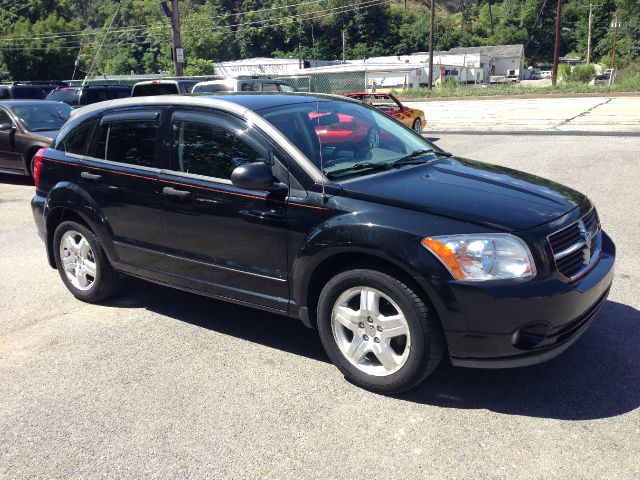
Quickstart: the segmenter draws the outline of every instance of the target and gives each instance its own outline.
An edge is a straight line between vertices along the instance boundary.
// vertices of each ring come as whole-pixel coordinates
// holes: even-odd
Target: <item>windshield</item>
[[[279,130],[330,178],[338,179],[346,176],[366,174],[372,168],[388,167],[411,154],[418,161],[418,157],[436,151],[435,147],[415,132],[401,125],[385,114],[373,109],[348,101],[324,100],[275,107],[259,112],[262,116]]]
[[[39,104],[12,106],[14,112],[27,130],[32,132],[56,130],[60,129],[70,116],[71,107],[64,103],[58,104]]]
[[[231,85],[223,83],[219,83],[215,84],[207,84],[197,85],[193,88],[192,93],[216,92],[232,92],[233,88]]]

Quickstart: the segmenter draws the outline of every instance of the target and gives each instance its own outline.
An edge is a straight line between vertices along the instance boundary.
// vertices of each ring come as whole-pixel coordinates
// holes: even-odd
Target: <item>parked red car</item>
[[[371,105],[389,115],[395,118],[405,125],[420,133],[426,124],[426,120],[424,112],[420,109],[416,109],[405,106],[393,94],[389,93],[352,92],[348,93],[344,96],[362,101],[364,103]]]

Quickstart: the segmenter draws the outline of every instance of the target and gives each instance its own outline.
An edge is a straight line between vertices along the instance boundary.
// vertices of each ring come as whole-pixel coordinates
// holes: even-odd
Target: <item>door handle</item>
[[[102,177],[102,175],[97,174],[93,174],[85,171],[86,172],[81,172],[81,178],[88,179],[86,180],[99,181]]]
[[[163,193],[167,195],[175,196],[180,198],[184,198],[188,197],[191,193],[191,192],[183,190],[179,190],[175,189],[172,187],[163,187]]]

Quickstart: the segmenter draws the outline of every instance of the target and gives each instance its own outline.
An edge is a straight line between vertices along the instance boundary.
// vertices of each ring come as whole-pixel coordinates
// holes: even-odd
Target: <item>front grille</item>
[[[597,213],[595,208],[594,208],[578,221],[551,235],[548,238],[553,254],[554,262],[557,269],[561,274],[570,279],[575,279],[584,270],[589,266],[592,261],[597,261],[595,257],[599,252],[599,241],[600,226]]]

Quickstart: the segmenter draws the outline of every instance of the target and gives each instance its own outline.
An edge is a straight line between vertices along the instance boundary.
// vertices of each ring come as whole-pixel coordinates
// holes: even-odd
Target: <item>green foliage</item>
[[[212,60],[197,58],[193,58],[189,60],[184,69],[184,74],[187,76],[212,75],[214,71],[214,63]]]
[[[406,11],[401,2],[359,5],[364,0],[322,0],[316,3],[287,0],[180,0],[183,45],[187,72],[211,73],[212,63],[241,58],[267,56],[298,58],[341,59],[343,54],[342,39],[344,31],[347,58],[358,59],[381,55],[399,55],[428,50],[429,24],[428,2],[410,2]],[[74,70],[74,60],[80,59],[76,77],[92,74],[154,73],[172,70],[170,27],[157,0],[33,0],[16,13],[0,8],[0,77],[18,79],[70,78]],[[547,0],[490,0],[463,3],[450,1],[439,4],[435,19],[434,44],[436,50],[446,50],[452,47],[523,43],[528,62],[548,62],[552,59],[554,39],[555,2]],[[610,24],[616,10],[622,25],[617,33],[616,64],[625,67],[640,62],[640,0],[598,0],[593,12],[592,61],[609,60],[614,36]],[[588,16],[588,4],[597,0],[563,0],[561,55],[572,54],[586,59]],[[104,35],[117,10],[118,14],[109,35]],[[575,79],[582,81],[588,76],[585,72]]]
[[[566,81],[570,80],[571,73],[571,69],[570,65],[566,64],[559,64],[558,69],[557,76],[559,81]]]
[[[593,64],[583,65],[576,65],[573,69],[568,76],[568,81],[582,83],[589,83],[595,76],[595,68]]]

